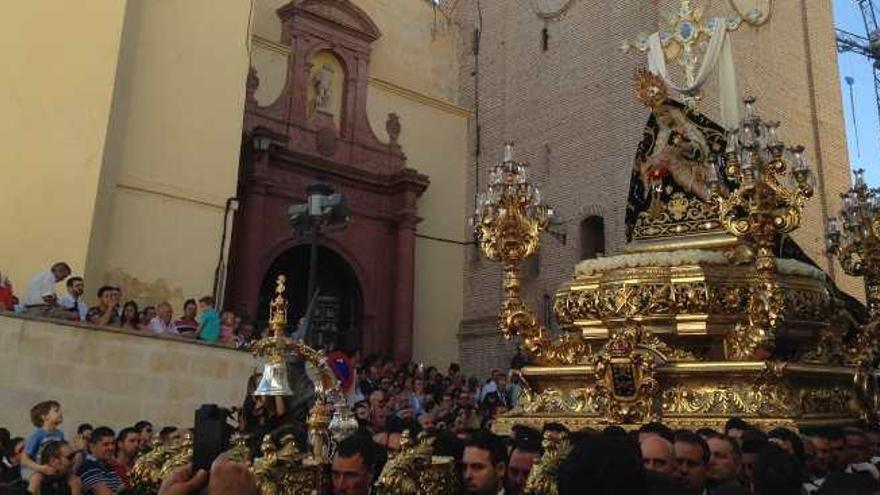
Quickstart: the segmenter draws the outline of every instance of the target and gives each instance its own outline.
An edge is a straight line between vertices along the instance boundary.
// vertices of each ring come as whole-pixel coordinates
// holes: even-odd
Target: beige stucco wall
[[[0,191],[4,206],[0,211],[0,224],[6,227],[0,238],[0,269],[9,275],[19,294],[23,294],[30,277],[56,260],[67,260],[77,274],[84,268],[109,118],[126,1],[98,2],[59,2],[51,0],[30,0],[5,4],[0,19],[0,46],[3,54],[0,75]]]
[[[0,402],[0,425],[9,428],[14,435],[24,435],[32,429],[29,418],[30,407],[40,401],[53,399],[61,402],[65,418],[63,428],[69,436],[81,422],[120,428],[145,418],[157,425],[192,426],[194,410],[203,403],[214,403],[225,406],[241,405],[249,376],[257,363],[250,354],[217,345],[161,338],[135,332],[62,324],[42,319],[29,319],[0,314],[0,355],[5,371],[0,374],[0,388],[3,398]]]
[[[126,298],[133,297],[140,303],[156,303],[168,296],[179,311],[183,298],[211,294],[219,255],[226,199],[235,195],[248,55],[249,2],[204,0],[165,2],[130,0],[127,11],[118,78],[119,88],[115,95],[109,143],[102,178],[101,208],[96,212],[88,266],[89,295],[104,282],[121,284]]]
[[[400,143],[407,158],[407,165],[429,176],[431,184],[419,201],[419,216],[424,219],[417,227],[418,234],[460,242],[465,241],[465,197],[469,111],[458,106],[458,30],[439,10],[435,12],[430,3],[417,0],[354,0],[376,24],[383,36],[373,44],[367,100],[367,113],[372,128],[380,140],[388,140],[385,124],[389,113],[398,113],[402,126]],[[459,360],[455,336],[462,313],[463,274],[466,245],[418,237],[416,245],[416,259],[414,305],[414,360],[440,365]],[[261,105],[268,105],[280,95],[286,78],[289,50],[279,44],[281,26],[275,11],[289,2],[285,0],[256,0],[254,18],[253,64],[261,81],[256,96]]]
[[[368,97],[368,115],[373,129],[381,129],[388,113],[395,112],[400,116],[402,130],[399,140],[408,160],[408,165],[429,176],[431,184],[419,200],[419,215],[423,220],[417,227],[417,234],[464,243],[465,191],[465,169],[467,161],[467,111],[447,105],[431,105],[424,101],[417,101],[409,93],[401,93],[397,88],[372,85]],[[414,360],[443,366],[459,358],[455,336],[462,313],[463,272],[466,246],[459,244],[421,237],[416,241],[416,258],[414,304]],[[387,140],[384,130],[376,134]]]

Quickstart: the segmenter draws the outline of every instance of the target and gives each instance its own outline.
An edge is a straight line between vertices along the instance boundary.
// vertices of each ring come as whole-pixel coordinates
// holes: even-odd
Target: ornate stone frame
[[[309,0],[291,2],[277,11],[282,26],[281,43],[291,47],[285,86],[277,100],[266,107],[259,106],[253,94],[259,86],[259,74],[252,68],[248,76],[238,194],[242,204],[235,223],[228,299],[235,309],[243,306],[256,315],[255,307],[266,270],[281,251],[298,243],[287,223],[286,211],[290,203],[304,201],[306,186],[320,176],[346,195],[354,221],[344,232],[329,234],[322,243],[348,260],[362,285],[364,313],[362,317],[362,352],[392,352],[397,360],[410,359],[412,346],[415,227],[419,220],[416,201],[428,186],[428,177],[406,166],[406,157],[397,141],[402,127],[396,114],[389,114],[386,124],[388,143],[380,140],[369,125],[366,106],[371,45],[382,33],[367,15],[349,0]],[[309,117],[308,100],[312,55],[325,50],[337,57],[345,71],[340,126]],[[254,150],[253,139],[257,134],[272,140],[266,151]]]

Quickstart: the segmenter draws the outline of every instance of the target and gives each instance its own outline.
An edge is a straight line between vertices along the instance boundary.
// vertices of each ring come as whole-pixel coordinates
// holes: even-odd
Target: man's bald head
[[[658,435],[650,435],[642,441],[640,445],[643,464],[646,470],[650,470],[671,476],[675,468],[673,444],[664,438]]]

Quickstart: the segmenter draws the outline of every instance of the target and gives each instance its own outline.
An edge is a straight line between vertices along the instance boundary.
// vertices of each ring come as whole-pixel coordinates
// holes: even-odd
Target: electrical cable
[[[416,233],[415,237],[424,239],[453,244],[465,246],[476,245],[476,242],[468,242],[445,238]]]
[[[474,45],[473,49],[474,57],[474,114],[475,136],[475,191],[480,191],[480,165],[481,143],[480,106],[480,81],[479,77],[480,61],[479,52],[483,26],[483,14],[480,0],[476,0],[477,17],[478,21],[474,37]],[[478,208],[477,199],[477,195],[475,192],[474,197],[474,208]]]

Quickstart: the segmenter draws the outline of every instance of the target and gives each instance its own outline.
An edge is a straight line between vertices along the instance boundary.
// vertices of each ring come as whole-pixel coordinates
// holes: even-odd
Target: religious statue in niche
[[[315,92],[313,103],[314,109],[319,111],[328,112],[332,110],[331,106],[332,102],[332,88],[335,75],[334,68],[329,64],[324,63],[316,73],[313,78],[313,84]]]
[[[682,222],[692,223],[694,228],[707,225],[705,217],[711,209],[708,204],[711,194],[706,183],[710,176],[724,174],[715,165],[715,159],[725,149],[725,133],[723,128],[705,116],[677,101],[668,98],[665,84],[660,77],[646,71],[639,71],[636,78],[639,97],[652,111],[645,128],[643,140],[639,145],[633,166],[627,210],[628,239],[664,234],[684,234]],[[641,215],[652,217],[656,224],[633,236]],[[673,231],[665,227],[678,223]],[[655,225],[662,222],[665,226]]]

